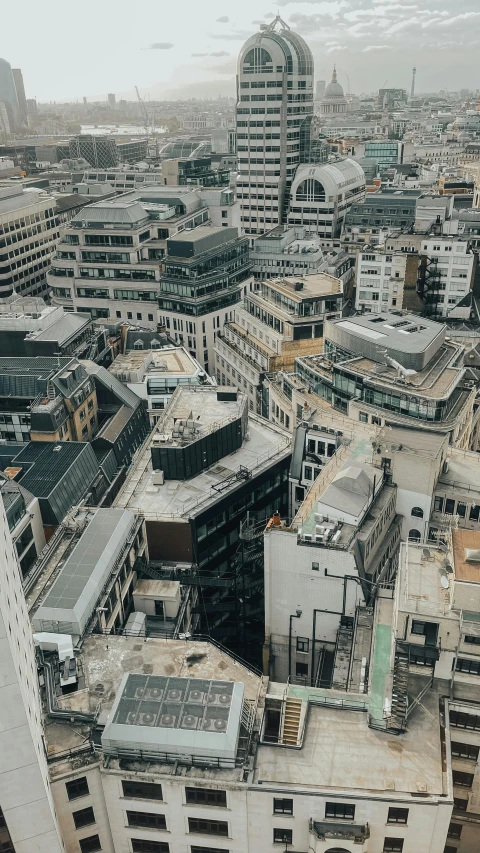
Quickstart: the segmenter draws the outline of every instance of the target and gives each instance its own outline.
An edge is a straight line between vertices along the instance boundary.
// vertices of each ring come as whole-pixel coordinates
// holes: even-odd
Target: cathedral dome
[[[334,67],[332,78],[332,80],[327,86],[325,90],[324,99],[333,98],[344,98],[344,92],[343,88],[339,82],[338,84],[337,77],[336,68]]]

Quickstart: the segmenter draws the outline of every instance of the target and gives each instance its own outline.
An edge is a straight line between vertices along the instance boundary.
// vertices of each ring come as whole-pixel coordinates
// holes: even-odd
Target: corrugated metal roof
[[[28,468],[21,481],[23,487],[29,490],[37,497],[47,498],[75,462],[84,453],[95,455],[90,444],[83,442],[46,442],[30,441],[13,460],[16,465]],[[86,489],[89,484],[85,484]]]
[[[135,523],[135,515],[128,510],[112,509],[98,509],[93,518],[69,556],[40,608],[36,611],[33,621],[34,630],[47,630],[50,623],[70,623],[71,627],[70,633],[81,635],[92,614],[100,595],[117,559],[123,550],[129,534]]]

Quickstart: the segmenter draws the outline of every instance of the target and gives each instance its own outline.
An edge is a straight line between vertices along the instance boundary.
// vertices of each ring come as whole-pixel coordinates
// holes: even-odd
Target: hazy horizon
[[[169,4],[164,16],[155,0],[143,0],[138,16],[123,2],[83,0],[80,25],[72,22],[59,0],[44,0],[41,19],[27,29],[19,27],[17,11],[11,5],[2,10],[3,31],[8,33],[8,42],[2,45],[2,58],[22,69],[27,97],[35,97],[41,103],[76,101],[85,96],[90,100],[105,100],[108,92],[114,92],[118,98],[135,99],[135,84],[143,96],[152,99],[177,99],[234,96],[237,55],[244,41],[279,12],[288,25],[307,40],[315,59],[315,79],[330,79],[334,62],[344,89],[357,93],[372,92],[385,85],[410,90],[413,65],[417,67],[417,92],[479,88],[475,78],[480,42],[480,9],[477,0],[458,0],[453,11],[448,0],[408,0],[404,3],[367,0],[279,0],[274,4],[261,0],[246,0],[239,6],[219,0],[206,0],[202,5],[188,4],[187,14],[184,6]]]

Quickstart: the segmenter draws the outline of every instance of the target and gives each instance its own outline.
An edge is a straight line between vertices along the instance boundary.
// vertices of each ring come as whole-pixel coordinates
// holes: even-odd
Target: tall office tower
[[[19,117],[19,104],[15,85],[14,76],[10,65],[5,59],[0,59],[0,101],[4,101],[7,111],[10,124],[12,129],[17,124]]]
[[[241,208],[241,223],[246,234],[260,234],[285,221],[291,184],[298,164],[310,160],[310,133],[313,114],[313,57],[305,41],[290,29],[278,15],[271,24],[263,26],[260,31],[247,40],[239,54],[237,78],[237,138],[238,172],[237,187]]]
[[[0,497],[0,809],[0,849],[6,853],[60,853],[63,849],[59,836],[50,788],[43,738],[42,717],[33,639],[19,569],[13,548],[3,502]]]
[[[21,123],[27,125],[27,103],[22,72],[21,69],[15,68],[12,70],[18,102]]]
[[[109,93],[107,97],[109,106],[113,111],[116,107],[116,97],[114,93]]]

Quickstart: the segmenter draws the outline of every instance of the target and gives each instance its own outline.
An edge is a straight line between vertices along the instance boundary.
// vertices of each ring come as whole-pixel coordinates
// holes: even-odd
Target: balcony
[[[310,832],[311,836],[310,849],[315,851],[315,853],[325,853],[334,849],[340,849],[346,853],[366,853],[366,842],[370,836],[369,824],[360,824],[332,821],[317,821],[311,818],[310,823]]]

